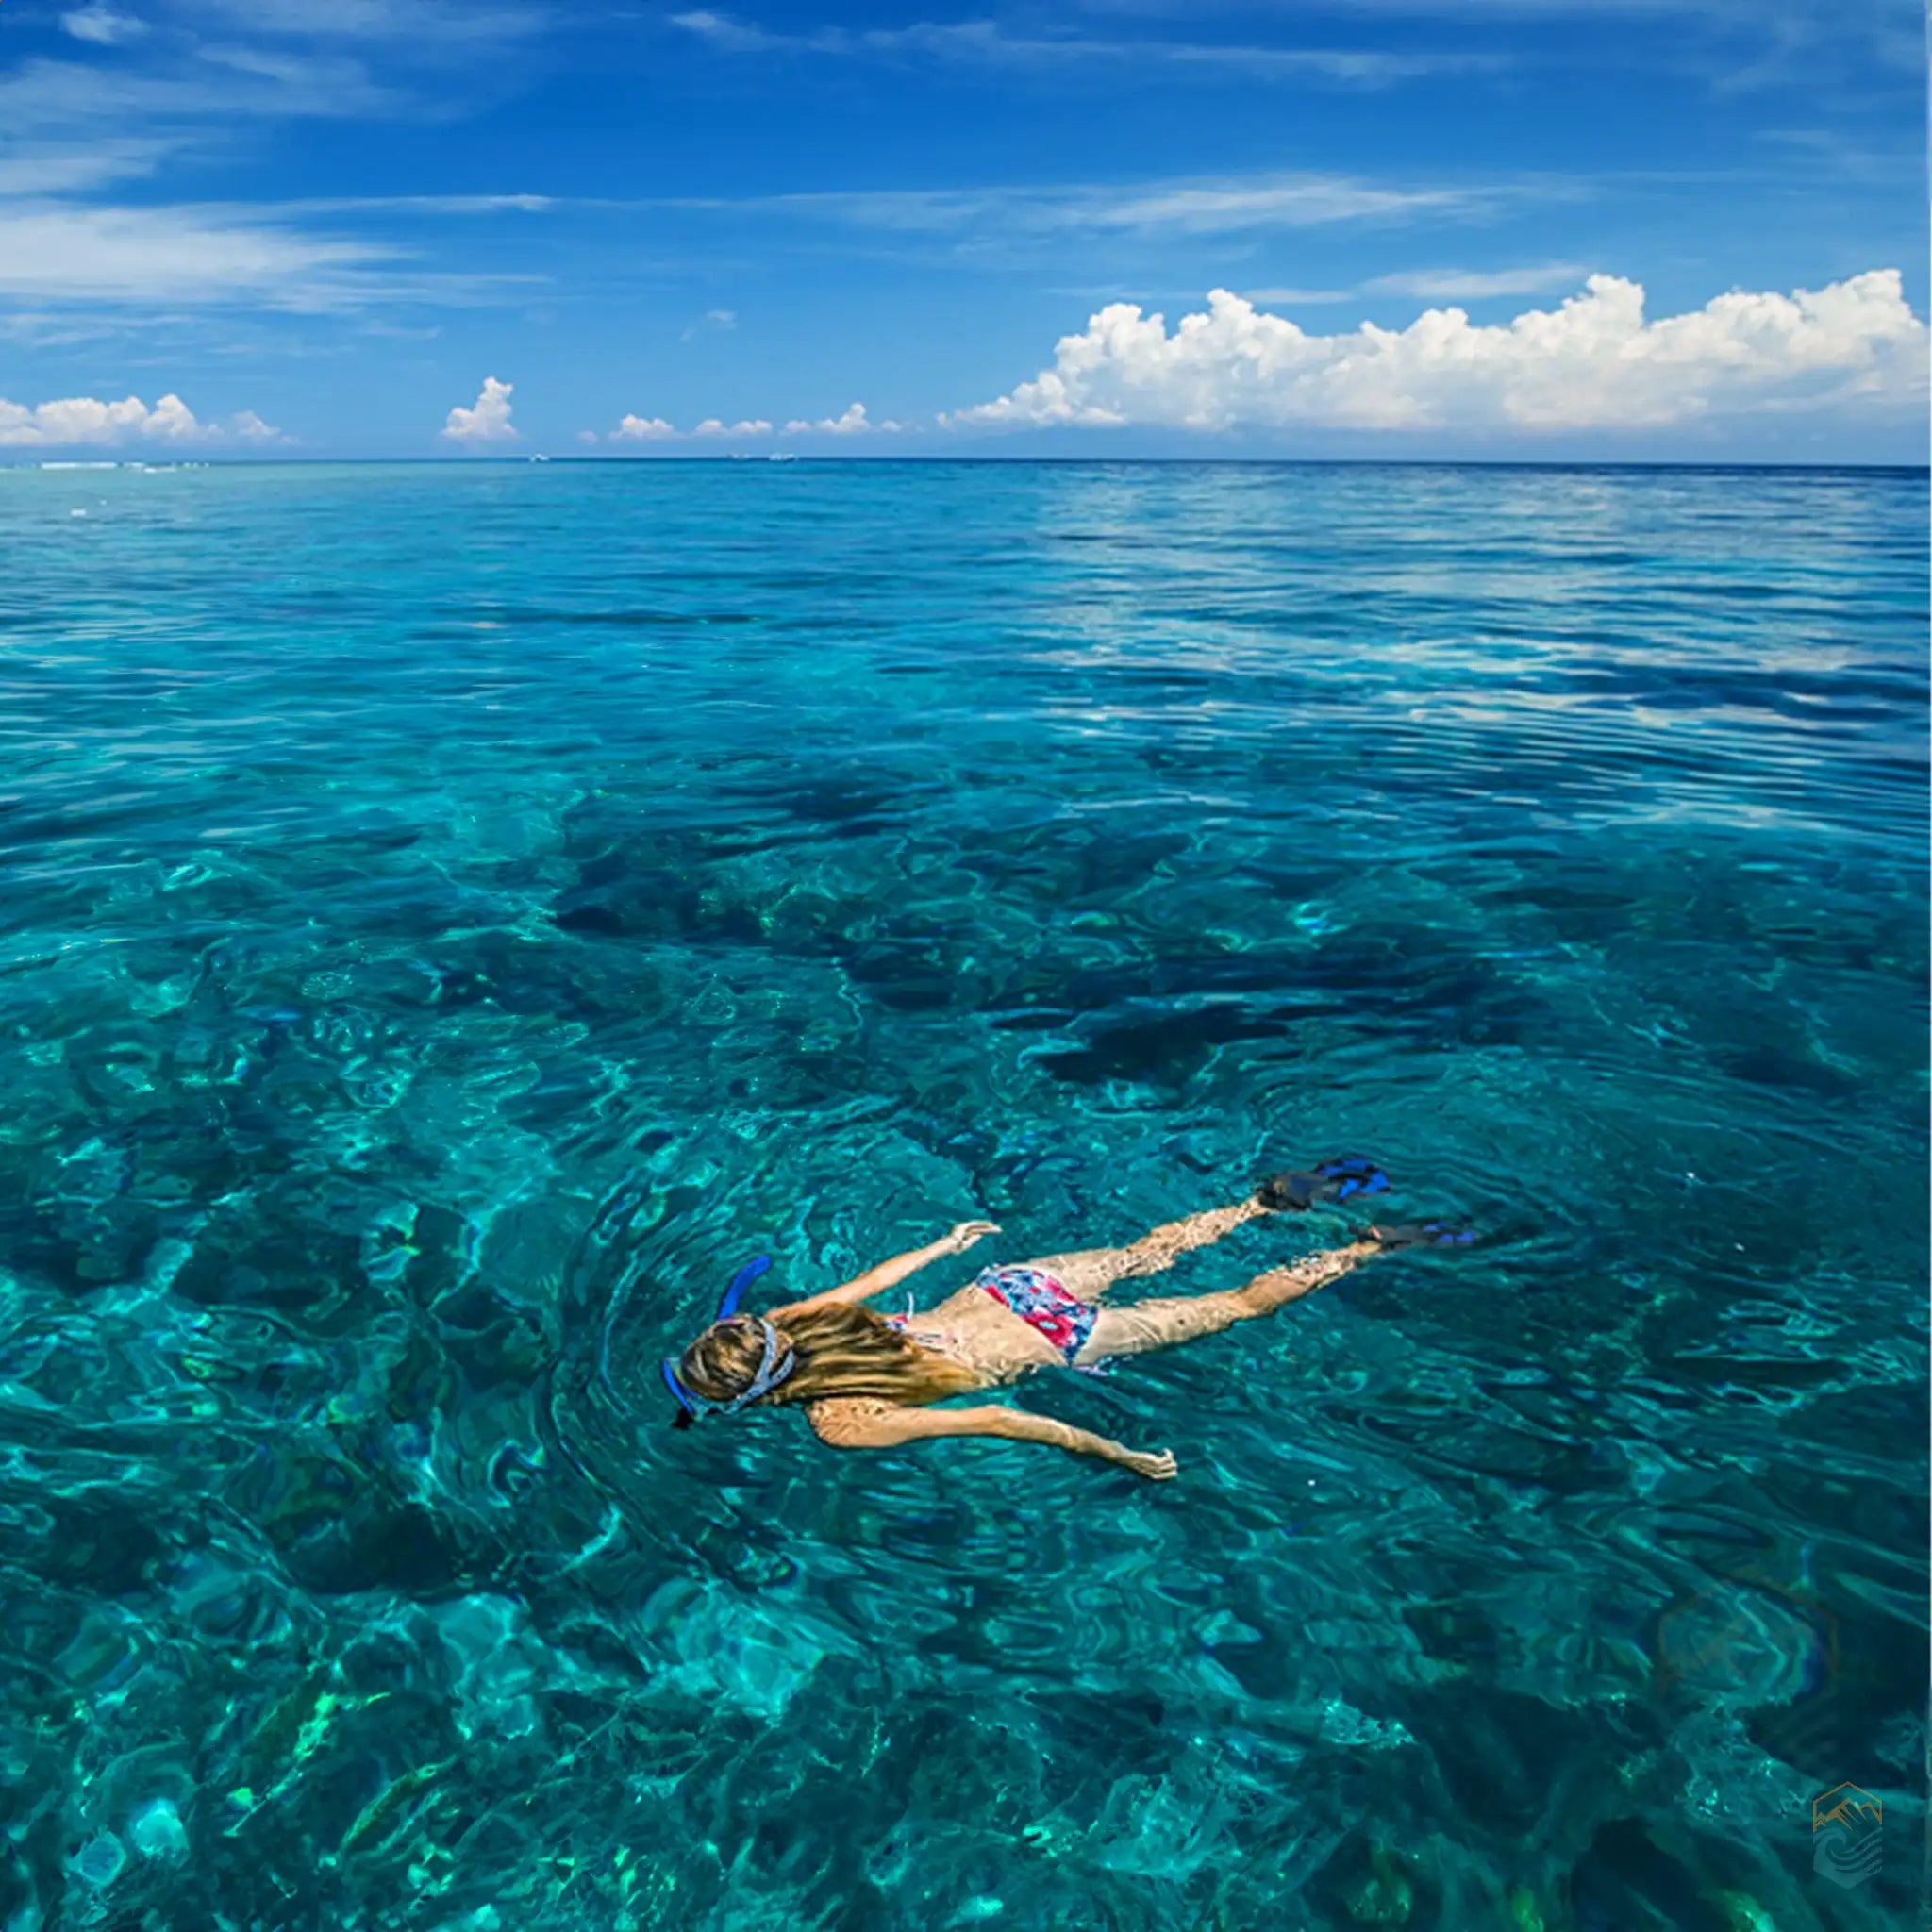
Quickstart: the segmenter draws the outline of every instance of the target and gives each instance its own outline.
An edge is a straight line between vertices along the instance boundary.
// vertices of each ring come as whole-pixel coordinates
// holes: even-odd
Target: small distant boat
[[[791,462],[797,459],[793,452],[781,451],[769,454],[766,459],[771,462]]]
[[[527,460],[532,463],[547,463],[552,459],[547,454],[532,454]]]

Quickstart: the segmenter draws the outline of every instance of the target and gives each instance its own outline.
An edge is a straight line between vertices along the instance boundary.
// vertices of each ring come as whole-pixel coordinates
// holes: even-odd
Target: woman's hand
[[[1149,1480],[1161,1481],[1174,1479],[1177,1473],[1176,1459],[1171,1451],[1137,1452],[1122,1448],[1113,1459],[1120,1466]]]
[[[957,1224],[938,1244],[942,1252],[948,1254],[961,1254],[988,1235],[1000,1232],[998,1225],[987,1221],[974,1221]]]

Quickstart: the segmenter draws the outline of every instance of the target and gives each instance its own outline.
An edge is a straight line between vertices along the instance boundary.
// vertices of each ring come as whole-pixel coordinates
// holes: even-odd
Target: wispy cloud
[[[682,331],[681,340],[688,343],[702,335],[709,333],[728,333],[736,330],[737,317],[733,309],[714,308],[706,312]]]
[[[1317,21],[1369,24],[1379,34],[1392,24],[1422,33],[1448,28],[1465,47],[1479,34],[1517,36],[1545,31],[1534,58],[1547,65],[1595,64],[1604,58],[1606,38],[1642,26],[1641,58],[1653,67],[1662,60],[1726,93],[1801,81],[1814,91],[1822,80],[1869,62],[1901,79],[1923,81],[1925,56],[1924,9],[1904,0],[1291,0],[1298,29]],[[1196,31],[1202,19],[1237,10],[1252,18],[1252,7],[1217,6],[1214,0],[1076,0],[1085,15],[1147,22],[1178,19]],[[1551,40],[1545,30],[1556,25],[1583,36],[1569,45]]]
[[[340,58],[254,60],[242,50],[220,47],[140,67],[34,58],[0,75],[0,193],[84,195],[112,182],[154,175],[171,157],[210,152],[234,142],[240,129],[274,120],[347,118],[391,109],[397,98],[358,65]]]
[[[285,99],[270,99],[264,110],[277,116],[294,111],[336,118],[363,115],[399,108],[403,96],[393,89],[375,82],[367,67],[356,57],[261,47],[240,42],[208,42],[194,50],[198,60],[284,90]],[[293,101],[305,104],[299,108],[291,108]]]
[[[0,293],[20,297],[118,303],[160,301],[208,303],[243,299],[283,308],[315,310],[346,307],[379,293],[378,270],[392,253],[372,242],[306,237],[268,225],[206,216],[193,209],[104,208],[48,203],[0,208]]]
[[[115,141],[104,138],[93,142],[53,142],[24,144],[11,153],[0,153],[0,199],[75,194],[89,192],[121,181],[151,174],[168,150],[165,141]]]
[[[1105,38],[1075,34],[1019,33],[995,19],[913,23],[904,26],[857,29],[829,25],[797,31],[771,29],[726,12],[702,8],[670,15],[670,23],[722,54],[916,58],[1047,74],[1091,67],[1160,69],[1170,79],[1192,71],[1206,77],[1314,78],[1357,85],[1381,85],[1431,74],[1495,70],[1508,64],[1501,55],[1456,49],[1407,52],[1315,45],[1291,46],[1173,40],[1154,37]]]
[[[551,196],[528,193],[431,194],[309,197],[274,202],[225,205],[258,216],[279,217],[323,214],[367,213],[381,215],[487,215],[508,212],[540,214],[567,205]]]
[[[478,270],[448,272],[426,267],[409,251],[372,239],[308,232],[233,207],[118,207],[47,200],[0,204],[0,298],[149,311],[163,302],[190,310],[215,308],[341,315],[402,304],[498,301],[527,294],[538,277]]]
[[[1491,271],[1477,271],[1451,268],[1402,272],[1377,276],[1359,285],[1359,293],[1412,296],[1427,300],[1478,300],[1555,292],[1577,287],[1588,275],[1588,269],[1572,262]]]
[[[29,60],[0,75],[0,125],[15,146],[34,138],[69,142],[97,137],[176,144],[253,120],[355,117],[397,107],[402,97],[374,80],[364,66],[340,57],[262,56],[251,60],[245,50],[220,43],[195,49],[193,58],[138,68],[46,59]],[[241,85],[209,68],[222,66],[245,74],[256,85]]]
[[[115,11],[105,6],[91,5],[63,14],[59,18],[62,29],[73,38],[94,44],[110,46],[122,44],[143,37],[149,30],[147,24],[138,17]]]
[[[1666,12],[1695,13],[1705,11],[1736,14],[1747,6],[1774,4],[1774,0],[1277,0],[1277,11],[1291,6],[1299,17],[1433,18],[1446,15],[1459,19],[1491,17],[1509,22],[1542,17],[1608,16],[1613,18]],[[1194,19],[1219,12],[1256,10],[1212,0],[1077,0],[1081,10],[1089,15],[1154,19],[1177,17]]]
[[[1307,289],[1292,287],[1271,287],[1246,290],[1244,298],[1256,303],[1269,303],[1283,306],[1299,306],[1312,304],[1330,304],[1353,299],[1357,291],[1352,289]]]
[[[137,38],[125,16],[95,5],[64,17],[69,31],[116,49],[108,60],[31,59],[0,74],[0,296],[75,304],[240,303],[291,309],[339,310],[379,302],[478,291],[504,278],[421,274],[399,248],[366,236],[316,233],[313,217],[377,209],[441,215],[547,207],[531,195],[410,195],[275,205],[115,206],[97,198],[119,183],[160,175],[172,161],[210,158],[242,141],[250,127],[275,122],[396,115],[413,97],[343,47],[237,37],[205,42],[180,26]],[[337,38],[366,35],[418,16],[412,0],[343,0]],[[218,8],[241,25],[319,25],[323,8],[254,4]]]
[[[421,56],[536,36],[548,25],[543,11],[534,5],[466,5],[463,0],[175,0],[175,12],[197,21],[224,18],[253,34],[308,40],[401,43]]]
[[[1164,227],[1202,233],[1257,227],[1295,227],[1467,210],[1477,197],[1467,191],[1448,189],[1398,190],[1375,187],[1341,177],[1304,176],[1274,180],[1186,186],[1074,204],[1070,225],[1139,229]]]
[[[1398,295],[1428,300],[1471,301],[1557,291],[1579,286],[1590,272],[1578,264],[1558,263],[1491,271],[1478,271],[1451,268],[1417,270],[1387,274],[1343,288],[1263,287],[1244,291],[1244,300],[1282,307],[1338,304],[1368,295]]]
[[[1805,166],[1817,175],[1842,181],[1880,187],[1892,186],[1923,171],[1925,159],[1924,150],[1875,147],[1869,139],[1849,137],[1836,130],[1817,127],[1762,128],[1752,137],[1760,144],[1804,158]]]
[[[1483,20],[1516,25],[1540,20],[1615,22],[1663,15],[1707,26],[1734,27],[1767,34],[1788,33],[1802,25],[1838,22],[1857,30],[1887,22],[1895,25],[1910,19],[1913,9],[1896,0],[1277,0],[1277,11],[1291,8],[1301,20],[1312,17],[1472,21]],[[1084,14],[1139,19],[1181,18],[1191,20],[1233,10],[1252,13],[1252,7],[1215,6],[1214,0],[1076,0]]]
[[[0,311],[0,339],[28,349],[58,348],[108,340],[118,331],[114,323],[56,309],[44,310],[18,308]]]
[[[758,53],[787,51],[801,47],[820,51],[833,50],[826,41],[826,29],[804,36],[771,32],[708,9],[693,9],[670,15],[670,24],[694,35],[721,51],[735,53]],[[842,46],[851,38],[840,30],[832,30],[837,44]]]
[[[889,190],[726,198],[691,197],[634,205],[788,217],[907,233],[951,234],[975,229],[1004,236],[1051,237],[1080,231],[1208,235],[1356,223],[1381,223],[1479,214],[1533,191],[1505,186],[1390,186],[1341,175],[1307,174],[1112,185],[1080,184],[1004,187],[985,190]]]

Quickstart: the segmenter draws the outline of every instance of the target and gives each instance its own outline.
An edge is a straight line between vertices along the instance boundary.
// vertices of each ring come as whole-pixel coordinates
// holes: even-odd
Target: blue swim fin
[[[1361,1157],[1342,1157],[1319,1163],[1312,1171],[1286,1173],[1271,1176],[1257,1185],[1255,1197],[1260,1205],[1274,1211],[1305,1211],[1319,1203],[1343,1201],[1354,1197],[1386,1191],[1391,1185],[1390,1176],[1373,1161]]]

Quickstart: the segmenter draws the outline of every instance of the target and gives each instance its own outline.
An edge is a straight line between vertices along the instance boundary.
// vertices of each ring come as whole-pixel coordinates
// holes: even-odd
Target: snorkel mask
[[[683,1384],[674,1358],[664,1358],[661,1364],[663,1379],[679,1406],[673,1426],[683,1430],[706,1413],[731,1413],[769,1392],[790,1375],[796,1364],[795,1351],[774,1369],[780,1345],[779,1332],[762,1317],[756,1317],[764,1334],[764,1355],[758,1370],[751,1384],[728,1402],[714,1404]],[[722,1297],[713,1320],[713,1325],[733,1316],[745,1290],[772,1266],[769,1257],[758,1257],[736,1273]]]

